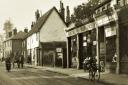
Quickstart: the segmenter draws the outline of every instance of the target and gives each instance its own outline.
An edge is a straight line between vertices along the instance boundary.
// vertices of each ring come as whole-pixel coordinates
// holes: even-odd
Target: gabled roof
[[[56,8],[57,7],[53,7],[53,8],[46,12],[44,15],[40,17],[32,28],[27,35],[27,37],[26,38],[33,34],[34,33],[38,32],[47,20],[50,15],[54,9],[57,13],[58,13],[60,17],[65,24],[67,26],[65,22]]]
[[[19,32],[14,36],[10,39],[24,39],[24,37],[28,34],[22,31],[21,31]]]
[[[22,32],[24,31],[20,31],[15,35],[14,35],[11,37],[5,40],[5,41],[12,40],[20,40],[24,39],[27,34],[28,33]]]

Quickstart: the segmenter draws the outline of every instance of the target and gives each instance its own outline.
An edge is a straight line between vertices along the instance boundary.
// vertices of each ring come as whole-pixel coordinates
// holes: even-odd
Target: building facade
[[[32,28],[28,34],[27,41],[27,54],[31,56],[31,58],[32,64],[37,65],[44,66],[42,65],[51,66],[56,66],[65,67],[66,61],[66,41],[65,32],[63,28],[67,27],[64,21],[61,17],[58,11],[54,6],[52,9],[51,9],[43,15],[37,19],[36,23],[35,24]]]
[[[21,55],[22,53],[22,42],[24,37],[27,33],[20,31],[17,33],[17,29],[14,29],[13,31],[13,35],[11,36],[3,42],[4,48],[4,53],[3,53],[5,58],[9,56],[16,56],[17,54]]]
[[[94,56],[96,57],[98,61],[97,63],[98,63],[105,67],[103,67],[103,71],[106,70],[116,73],[127,73],[128,68],[127,65],[127,43],[127,33],[127,24],[126,26],[127,20],[126,22],[127,17],[126,13],[127,7],[127,0],[106,0],[101,3],[95,8],[95,12],[93,15],[93,17],[94,21],[88,23],[83,25],[84,26],[76,27],[72,25],[69,25],[69,27],[65,29],[67,33],[67,35],[66,35],[68,40],[67,45],[67,56],[68,61],[67,66],[70,67],[74,67],[80,69],[82,68],[82,64],[83,60],[87,57]]]

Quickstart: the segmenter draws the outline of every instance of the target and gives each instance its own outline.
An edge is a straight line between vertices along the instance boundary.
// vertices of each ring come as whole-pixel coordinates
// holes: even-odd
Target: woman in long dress
[[[11,61],[10,57],[7,57],[5,61],[6,66],[6,70],[9,72],[11,69]]]

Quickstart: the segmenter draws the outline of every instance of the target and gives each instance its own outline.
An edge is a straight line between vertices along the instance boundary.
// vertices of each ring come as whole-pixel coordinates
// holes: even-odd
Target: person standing
[[[21,68],[23,68],[24,64],[24,56],[22,55],[21,54],[20,59]]]
[[[9,73],[11,69],[11,60],[9,56],[8,56],[5,61],[6,67],[6,69]]]

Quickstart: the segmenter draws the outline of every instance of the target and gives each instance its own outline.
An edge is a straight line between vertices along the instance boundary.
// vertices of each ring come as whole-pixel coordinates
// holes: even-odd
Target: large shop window
[[[71,49],[72,57],[76,57],[77,53],[77,45],[76,38],[73,38],[71,41]]]
[[[108,62],[112,62],[113,60],[114,55],[115,57],[116,51],[116,36],[114,36],[106,38],[106,61]]]

